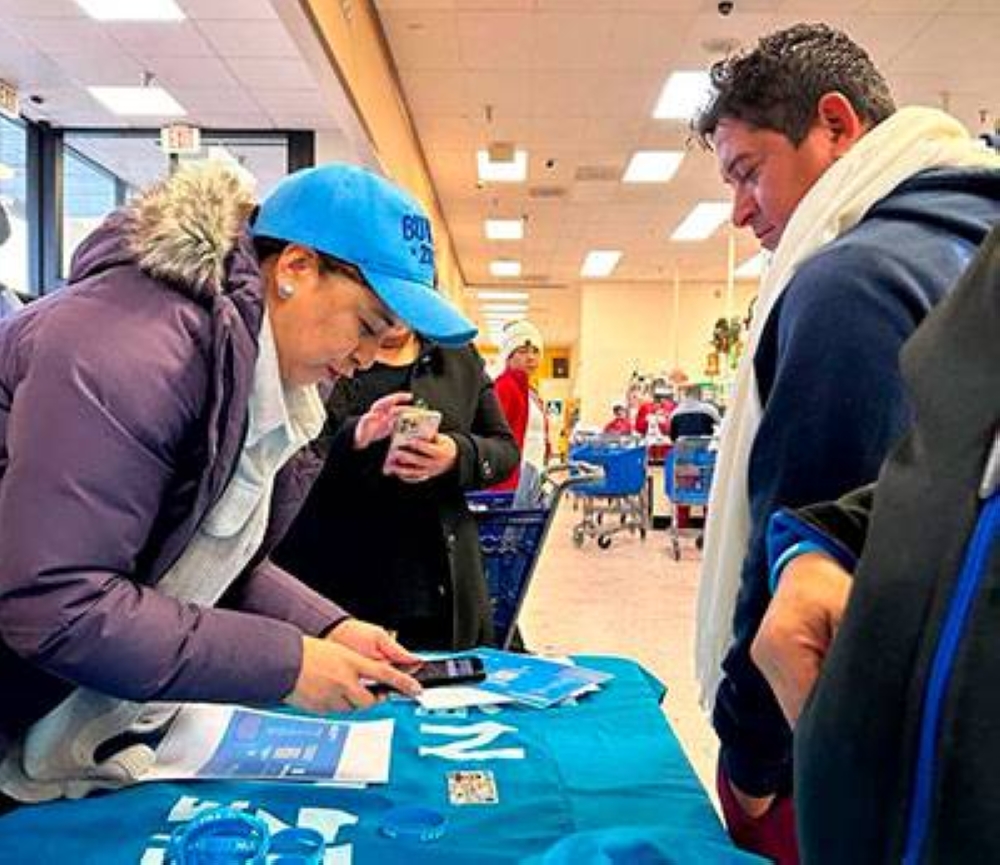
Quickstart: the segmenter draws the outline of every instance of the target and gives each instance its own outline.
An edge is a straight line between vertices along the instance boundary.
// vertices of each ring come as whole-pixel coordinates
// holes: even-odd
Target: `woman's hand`
[[[374,704],[378,698],[365,686],[374,682],[383,683],[394,690],[412,696],[420,692],[420,686],[413,678],[398,670],[384,660],[373,660],[330,638],[322,639],[303,637],[302,665],[294,689],[285,699],[286,703],[297,708],[320,714],[366,708]],[[401,650],[403,657],[411,657],[405,651]]]
[[[360,417],[355,428],[354,439],[354,450],[363,450],[373,443],[389,436],[393,430],[396,419],[402,407],[410,403],[413,398],[411,393],[401,392],[387,395],[375,401],[366,413]]]
[[[444,474],[452,469],[457,461],[458,450],[454,439],[447,435],[437,434],[432,440],[413,439],[402,446],[393,450],[386,462],[383,471],[387,474],[394,475],[408,483],[419,483]]]
[[[367,658],[399,664],[412,664],[419,663],[421,659],[411,653],[398,643],[392,634],[384,628],[374,624],[353,618],[348,618],[341,622],[327,634],[326,639],[345,646]]]

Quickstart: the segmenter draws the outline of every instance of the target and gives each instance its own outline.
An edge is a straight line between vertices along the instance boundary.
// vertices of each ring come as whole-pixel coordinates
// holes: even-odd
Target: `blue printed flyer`
[[[476,685],[478,689],[506,696],[517,702],[540,708],[548,707],[593,688],[612,678],[611,674],[530,655],[509,652],[479,647],[473,653],[482,659],[487,673],[486,680]]]
[[[243,707],[207,704],[193,704],[183,707],[157,750],[155,765],[141,779],[145,781],[188,778],[211,779],[241,778],[309,782],[354,786],[388,781],[394,723],[392,719],[364,722],[333,721],[323,718],[257,710]]]

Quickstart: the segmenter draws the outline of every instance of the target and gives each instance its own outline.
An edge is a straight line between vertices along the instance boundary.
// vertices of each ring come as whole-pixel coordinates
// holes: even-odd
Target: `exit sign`
[[[185,124],[173,124],[161,129],[161,147],[168,155],[179,154],[197,154],[200,149],[200,131],[197,127],[193,127]]]
[[[12,85],[0,80],[0,113],[16,119],[19,115],[19,102],[17,89]]]

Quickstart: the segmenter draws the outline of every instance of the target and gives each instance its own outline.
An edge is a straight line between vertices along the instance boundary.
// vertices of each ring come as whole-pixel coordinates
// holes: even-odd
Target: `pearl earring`
[[[288,299],[292,297],[295,292],[295,288],[292,284],[285,283],[277,285],[277,295],[282,299]]]

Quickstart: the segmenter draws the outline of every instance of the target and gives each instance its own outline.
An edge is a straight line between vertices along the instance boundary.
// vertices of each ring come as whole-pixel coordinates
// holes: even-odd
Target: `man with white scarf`
[[[798,861],[791,795],[791,734],[771,691],[750,658],[749,649],[769,600],[766,531],[772,511],[836,497],[875,478],[884,456],[911,421],[897,362],[898,349],[961,274],[993,223],[1000,222],[1000,171],[957,121],[933,109],[895,107],[887,85],[864,50],[841,33],[823,25],[798,25],[763,38],[754,49],[716,64],[711,73],[716,93],[695,122],[698,135],[716,151],[723,177],[734,190],[734,224],[750,228],[773,257],[762,281],[755,317],[724,428],[706,535],[704,565],[698,603],[697,665],[703,696],[720,739],[719,791],[729,831],[738,844],[786,864]]]

